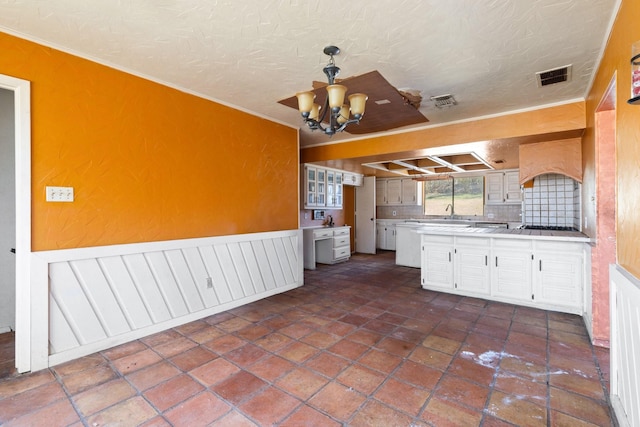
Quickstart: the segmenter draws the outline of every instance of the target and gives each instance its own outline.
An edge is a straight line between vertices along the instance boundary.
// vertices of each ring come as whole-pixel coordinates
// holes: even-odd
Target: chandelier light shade
[[[329,64],[322,69],[328,79],[327,96],[323,107],[314,102],[316,95],[311,91],[297,93],[298,107],[305,123],[313,130],[320,130],[330,136],[338,132],[342,132],[350,124],[358,124],[363,116],[367,98],[366,94],[358,93],[348,95],[349,105],[345,104],[345,96],[348,90],[346,86],[335,83],[335,79],[341,69],[336,66],[333,57],[341,52],[337,46],[328,46],[324,48],[324,53],[330,57]]]
[[[326,89],[328,94],[329,102],[329,106],[333,109],[337,108],[341,109],[344,102],[345,95],[347,88],[346,86],[335,84],[329,85]]]

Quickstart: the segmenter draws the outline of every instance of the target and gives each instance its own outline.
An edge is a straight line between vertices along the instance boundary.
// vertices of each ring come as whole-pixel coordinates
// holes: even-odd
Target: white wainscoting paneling
[[[45,354],[41,347],[47,345],[46,360],[32,360],[32,371],[60,363],[226,310],[301,286],[303,279],[302,235],[300,230],[284,231],[184,240],[41,252],[33,253],[38,257],[37,268],[48,270],[48,283],[34,284],[34,292],[48,292],[48,307],[38,307],[47,312],[46,316],[39,314],[36,320],[39,328],[48,327],[48,333],[34,334],[38,337],[48,336],[48,343],[32,342],[37,354]],[[33,275],[42,279],[46,276],[41,273]]]
[[[610,272],[611,344],[610,356],[611,370],[611,401],[617,420],[621,426],[640,426],[640,280],[618,265],[611,265]]]

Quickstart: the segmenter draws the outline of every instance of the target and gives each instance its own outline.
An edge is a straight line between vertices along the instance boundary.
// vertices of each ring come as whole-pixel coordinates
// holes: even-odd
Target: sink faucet
[[[446,206],[445,211],[449,211],[449,208],[451,208],[451,210],[450,217],[453,218],[454,216],[454,208],[452,204],[450,203]]]

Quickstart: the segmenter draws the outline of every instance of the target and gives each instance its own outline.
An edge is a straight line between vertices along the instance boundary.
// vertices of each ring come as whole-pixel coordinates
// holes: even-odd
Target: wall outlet
[[[211,277],[207,277],[206,280],[207,287],[208,289],[212,289],[213,287],[213,282]]]
[[[46,202],[74,202],[74,191],[73,187],[62,187],[46,186]]]
[[[394,209],[392,212],[392,216],[396,216],[397,213]]]

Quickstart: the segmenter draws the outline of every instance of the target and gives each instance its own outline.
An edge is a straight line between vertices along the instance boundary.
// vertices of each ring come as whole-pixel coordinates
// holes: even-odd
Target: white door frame
[[[19,372],[31,371],[31,252],[31,126],[30,101],[30,82],[20,79],[0,74],[0,88],[14,91],[15,137],[16,237],[16,282],[15,357],[16,367]]]

